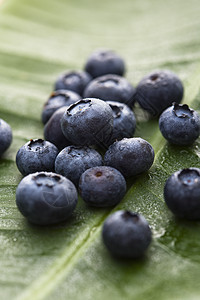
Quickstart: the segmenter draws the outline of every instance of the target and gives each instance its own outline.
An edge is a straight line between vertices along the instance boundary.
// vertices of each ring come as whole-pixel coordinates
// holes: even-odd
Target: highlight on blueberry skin
[[[141,215],[137,213],[130,211],[125,211],[121,210],[114,213],[108,217],[104,223],[103,227],[102,234],[103,241],[106,247],[113,256],[124,258],[131,258],[136,259],[142,257],[145,253],[150,244],[152,239],[152,235],[151,230],[148,223],[145,218]]]
[[[187,168],[189,169],[184,169],[177,171],[171,175],[168,179],[165,184],[164,191],[164,199],[168,207],[176,217],[191,220],[200,220],[200,168]]]
[[[56,81],[55,84],[54,89],[57,90],[71,90],[82,96],[84,90],[88,84],[92,79],[92,78],[89,73],[88,73],[84,71],[67,71],[59,76]]]
[[[2,156],[4,152],[8,149],[12,142],[12,130],[10,126],[7,122],[2,119],[0,119],[0,157]]]
[[[47,101],[44,105],[42,113],[42,120],[43,124],[46,124],[47,122],[56,110],[57,110],[61,107],[65,106],[66,107],[72,104],[81,99],[81,96],[78,94],[72,91],[68,90],[58,90],[51,93],[51,94]]]
[[[96,166],[100,166],[104,163],[103,162],[101,155],[95,150],[91,148],[84,146],[68,146],[61,151],[56,158],[55,163],[55,172],[64,176],[71,180],[76,186],[78,186],[80,177],[82,173],[86,171],[88,169]]]
[[[117,170],[113,168],[104,166],[99,166],[88,169],[81,175],[79,183],[79,188],[80,194],[82,198],[88,205],[98,207],[106,207],[113,206],[117,204],[121,201],[124,196],[126,192],[126,182],[122,174]]]
[[[64,135],[61,128],[61,119],[63,116],[66,110],[66,107],[62,107],[57,110],[54,113],[45,125],[44,130],[44,139],[52,143],[60,150],[70,145],[71,145],[71,143]]]
[[[83,99],[69,106],[63,116],[61,120],[61,126],[64,136],[70,141],[72,145],[81,145],[85,146],[98,145],[104,147],[110,139],[112,135],[113,127],[113,119],[112,110],[110,106],[104,101],[95,98],[91,99]]]
[[[58,223],[67,220],[72,214],[77,204],[78,198],[77,190],[72,182],[66,178],[60,175],[54,173],[48,172],[38,172],[36,173],[30,174],[22,179],[17,188],[16,193],[16,203],[19,210],[22,214],[30,222],[34,224],[41,225],[49,225]]]
[[[132,110],[125,104],[119,102],[111,101],[107,101],[107,102],[110,106],[112,109],[114,121],[113,119],[113,131],[112,136],[110,142],[111,145],[115,140],[120,140],[124,138],[128,138],[132,137],[135,131],[136,127],[136,119],[134,114]]]
[[[148,170],[152,166],[154,159],[154,152],[153,148],[150,143],[145,140],[141,138],[125,138],[120,141],[116,141],[109,147],[105,154],[104,159],[104,164],[111,167],[115,168],[121,172],[126,178],[137,175]]]
[[[164,111],[161,115],[159,119],[159,124],[160,130],[165,139],[166,139],[173,144],[185,146],[190,145],[199,137],[200,131],[200,118],[197,112],[189,107],[185,104],[181,104],[173,103],[173,105]]]
[[[108,74],[108,75],[101,76],[94,79],[89,83],[84,92],[84,97],[87,98],[98,98],[107,101],[115,101],[119,102],[124,103],[130,107],[132,107],[134,103],[135,99],[135,95],[136,91],[134,87],[128,82],[126,78],[116,75],[112,74]]]
[[[31,140],[21,147],[18,151],[16,157],[16,164],[18,168],[19,171],[24,175],[28,175],[28,174],[40,171],[45,171],[50,172],[54,171],[54,165],[57,154],[58,155],[59,151],[55,145],[49,142],[42,139],[33,139],[35,140]]]
[[[173,102],[180,103],[183,97],[184,90],[183,85],[181,81],[176,74],[168,70],[158,70],[152,72],[144,77],[139,83],[136,89],[137,91],[135,99],[143,109],[149,112],[153,116],[157,116],[161,114],[167,107],[171,106]]]
[[[89,73],[93,78],[108,74],[116,74],[122,76],[124,75],[125,71],[125,63],[123,59],[117,54],[114,51],[110,50],[97,50],[90,55],[85,65],[85,71]]]

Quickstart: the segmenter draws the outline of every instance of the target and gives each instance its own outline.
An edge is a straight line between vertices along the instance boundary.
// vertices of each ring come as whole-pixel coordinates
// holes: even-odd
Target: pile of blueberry
[[[95,51],[86,62],[84,71],[70,71],[63,74],[56,80],[53,92],[45,104],[42,113],[45,140],[41,139],[31,140],[19,149],[16,156],[16,163],[20,172],[25,176],[19,184],[16,191],[16,203],[21,213],[32,223],[42,225],[54,224],[65,220],[70,217],[76,206],[78,199],[78,192],[87,205],[98,207],[108,207],[117,205],[122,199],[126,192],[126,179],[149,170],[154,160],[154,151],[151,145],[145,140],[139,137],[133,137],[136,126],[136,119],[132,109],[136,102],[153,117],[159,117],[159,126],[162,134],[170,143],[180,145],[191,145],[200,135],[200,119],[196,111],[190,108],[185,104],[180,104],[183,97],[183,85],[175,74],[168,70],[155,71],[144,77],[135,89],[123,76],[125,71],[125,64],[122,58],[112,51]],[[131,211],[118,211],[108,217],[104,224],[102,234],[105,245],[114,255],[124,257],[140,257],[148,247],[151,241],[151,230],[143,216]],[[200,169],[190,168],[174,173],[167,181],[164,190],[164,198],[168,206],[176,216],[191,219],[200,219]]]

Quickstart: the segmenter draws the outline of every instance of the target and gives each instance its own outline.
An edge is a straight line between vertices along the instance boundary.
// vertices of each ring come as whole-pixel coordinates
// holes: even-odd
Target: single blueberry
[[[58,90],[51,93],[51,94],[44,106],[43,108],[42,115],[42,121],[45,125],[55,111],[61,107],[70,105],[81,99],[81,96],[74,92],[69,90]]]
[[[170,143],[184,146],[192,144],[199,136],[200,132],[200,120],[199,116],[197,112],[190,108],[186,104],[180,105],[182,104],[173,103],[173,105],[165,110],[161,115],[159,119],[159,124],[160,130],[162,134]]]
[[[0,156],[8,149],[12,141],[12,131],[10,125],[2,119],[0,119]]]
[[[55,172],[60,174],[66,177],[72,181],[77,187],[79,182],[79,181],[81,174],[91,167],[100,166],[103,164],[102,158],[100,154],[95,150],[91,148],[84,146],[86,147],[76,146],[69,146],[65,148],[64,148],[58,155],[55,161]]]
[[[126,190],[126,182],[122,174],[117,170],[111,167],[103,166],[99,166],[88,169],[81,175],[79,184],[79,188],[80,194],[83,200],[89,205],[99,207],[106,207],[113,206],[117,204],[121,201],[125,194]]]
[[[16,203],[19,210],[30,222],[35,224],[42,225],[49,225],[64,221],[68,219],[71,215],[75,208],[77,204],[78,197],[76,188],[72,182],[66,178],[60,175],[54,173],[48,172],[36,172],[38,173],[30,174],[23,178],[19,184],[16,191]]]
[[[60,109],[56,110],[49,120],[46,124],[44,128],[44,139],[52,143],[60,150],[72,144],[71,143],[68,139],[67,141],[66,137],[63,134],[61,127],[61,120],[66,110],[66,107],[61,107]]]
[[[118,211],[109,216],[104,223],[102,233],[103,242],[112,255],[123,258],[138,258],[142,257],[150,244],[152,237],[151,230],[148,223],[145,218],[137,213],[129,211],[125,211],[121,210],[123,211]]]
[[[113,101],[106,101],[110,106],[112,108],[114,121],[113,119],[113,133],[110,142],[111,145],[115,140],[120,140],[126,137],[128,138],[132,137],[135,131],[136,127],[136,121],[135,116],[132,110],[125,104]]]
[[[189,169],[184,169],[177,171],[171,175],[168,179],[165,184],[164,191],[164,199],[168,207],[176,216],[180,218],[184,218],[190,220],[200,220],[200,168],[187,168]]]
[[[54,90],[71,90],[77,93],[82,96],[84,90],[88,84],[92,79],[92,78],[87,72],[81,71],[69,71],[65,73],[61,75],[60,75],[56,81]]]
[[[112,110],[110,106],[104,101],[97,99],[82,99],[74,104],[70,105],[67,109],[61,120],[61,126],[63,133],[68,140],[71,141],[71,144],[78,145],[84,145],[88,146],[93,145],[99,145],[104,147],[110,139],[112,134],[113,128],[113,119]]]
[[[99,77],[98,77],[90,82],[86,88],[84,92],[84,97],[87,98],[98,98],[104,100],[111,101],[115,101],[119,102],[124,103],[129,106],[132,107],[134,103],[135,89],[126,79],[120,76],[111,74],[110,74]]]
[[[93,52],[88,59],[85,66],[85,71],[87,71],[93,78],[108,74],[116,74],[122,76],[124,75],[125,69],[125,63],[123,59],[117,54],[114,51],[110,50],[98,50],[94,52]]]
[[[175,73],[167,70],[157,70],[159,71],[154,71],[144,77],[139,83],[137,87],[137,91],[135,99],[140,105],[143,109],[148,111],[151,115],[156,116],[161,114],[163,110],[172,105],[173,101],[174,102],[180,103],[183,97],[183,91],[184,91],[182,83]]]
[[[47,141],[45,141],[41,139],[33,139],[35,140],[31,140],[21,147],[18,151],[16,157],[16,163],[19,170],[23,175],[27,175],[31,173],[42,171],[50,171],[48,172],[54,171],[54,165],[56,157],[57,156],[59,152],[56,146],[53,144]]]
[[[104,159],[104,164],[112,167],[117,169],[126,177],[134,176],[146,171],[152,166],[154,159],[154,151],[151,145],[145,140],[141,138],[125,138],[120,141],[113,143],[108,149],[105,154]]]

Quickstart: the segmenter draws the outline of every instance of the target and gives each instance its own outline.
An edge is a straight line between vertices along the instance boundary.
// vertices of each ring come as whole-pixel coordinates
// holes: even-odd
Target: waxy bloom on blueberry
[[[173,102],[180,103],[183,97],[183,85],[177,75],[172,72],[168,70],[158,70],[152,72],[144,77],[139,83],[136,89],[137,91],[135,98],[142,108],[150,113],[151,115],[156,116],[161,114],[163,110],[172,105]]]
[[[119,257],[126,258],[138,258],[143,256],[149,245],[151,241],[151,230],[145,218],[141,215],[137,213],[129,211],[125,211],[121,210],[123,211],[118,211],[109,216],[104,223],[103,227],[102,236],[105,245],[112,255]]]
[[[60,175],[54,173],[48,172],[39,172],[30,174],[22,179],[17,188],[16,193],[16,203],[19,210],[30,222],[35,224],[42,225],[49,225],[61,222],[66,220],[70,217],[74,210],[77,204],[78,198],[77,192],[75,186],[71,181],[64,177]]]
[[[185,146],[190,145],[199,137],[200,131],[200,118],[197,112],[189,107],[185,104],[181,105],[182,104],[173,103],[173,105],[165,110],[161,115],[159,119],[159,124],[160,130],[162,134],[170,143]]]
[[[87,98],[98,98],[107,101],[115,101],[123,103],[131,107],[133,106],[135,99],[134,100],[136,90],[135,89],[127,80],[126,78],[116,75],[112,74],[108,74],[108,75],[101,76],[96,78],[89,83],[84,92],[84,97]]]
[[[97,99],[94,98],[90,99],[83,99],[69,106],[63,116],[61,120],[61,126],[63,133],[68,140],[74,145],[83,145],[87,146],[94,145],[99,145],[103,147],[110,139],[112,135],[113,127],[113,119],[112,110],[110,106],[104,101]]]
[[[88,169],[93,167],[102,165],[103,161],[101,155],[95,150],[91,148],[84,146],[69,146],[65,148],[58,154],[58,155],[55,161],[55,172],[64,176],[71,180],[76,186],[78,186],[80,177],[82,173],[86,171]]]
[[[104,157],[104,161],[105,165],[113,167],[117,169],[126,177],[134,176],[146,171],[152,166],[154,159],[154,151],[152,146],[145,140],[141,138],[125,138],[120,141],[117,141],[110,146],[106,152]]]
[[[57,154],[58,155],[59,151],[55,145],[47,141],[45,141],[41,139],[33,139],[35,140],[31,140],[21,147],[18,151],[16,157],[16,163],[19,170],[23,175],[27,175],[31,173],[42,171],[46,171],[50,172],[54,171],[54,165]]]
[[[81,99],[81,96],[78,94],[72,91],[68,90],[58,90],[51,93],[51,94],[47,101],[44,105],[42,113],[42,120],[45,125],[47,122],[56,110],[57,110],[61,107],[65,106],[66,107],[72,104]]]
[[[122,174],[117,170],[111,167],[103,166],[98,166],[86,170],[80,177],[79,188],[80,194],[84,201],[89,205],[99,207],[106,207],[113,206],[117,204],[121,201],[125,194],[126,190],[126,182]]]
[[[165,184],[164,191],[164,199],[167,205],[172,212],[178,217],[190,220],[200,220],[200,168],[187,168],[189,169],[184,169],[177,171],[171,175],[168,179]]]

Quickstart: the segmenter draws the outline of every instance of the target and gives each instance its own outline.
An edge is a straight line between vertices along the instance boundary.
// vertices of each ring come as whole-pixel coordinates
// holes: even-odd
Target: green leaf
[[[99,209],[89,208],[80,200],[74,215],[68,222],[55,226],[42,228],[28,224],[16,208],[15,199],[15,188],[22,178],[15,165],[15,157],[17,149],[31,138],[43,137],[43,130],[40,118],[42,106],[52,89],[53,83],[58,74],[67,69],[81,69],[88,55],[97,48],[101,47],[114,49],[124,57],[127,63],[127,77],[134,85],[149,71],[160,68],[169,68],[178,74],[184,82],[185,90],[184,102],[200,111],[200,56],[199,49],[200,23],[199,18],[200,6],[197,0],[188,1],[174,0],[161,1],[157,0],[126,0],[122,1],[106,0],[79,0],[73,1],[55,0],[5,0],[0,7],[0,116],[12,125],[14,136],[13,144],[0,161],[0,299],[34,300],[45,299],[99,300],[104,299],[156,300],[181,299],[199,299],[200,287],[199,283],[200,269],[200,223],[179,221],[174,218],[167,208],[163,200],[163,186],[169,175],[180,168],[192,166],[200,167],[200,139],[191,147],[174,147],[165,142],[159,131],[157,120],[148,121],[140,110],[136,135],[147,139],[154,147],[156,154],[155,163],[149,172],[128,181],[128,191],[122,202],[113,209]],[[137,261],[124,261],[112,258],[103,245],[101,239],[101,228],[104,220],[112,212],[119,209],[130,209],[142,213],[148,220],[153,231],[153,242],[146,255],[145,259]]]

